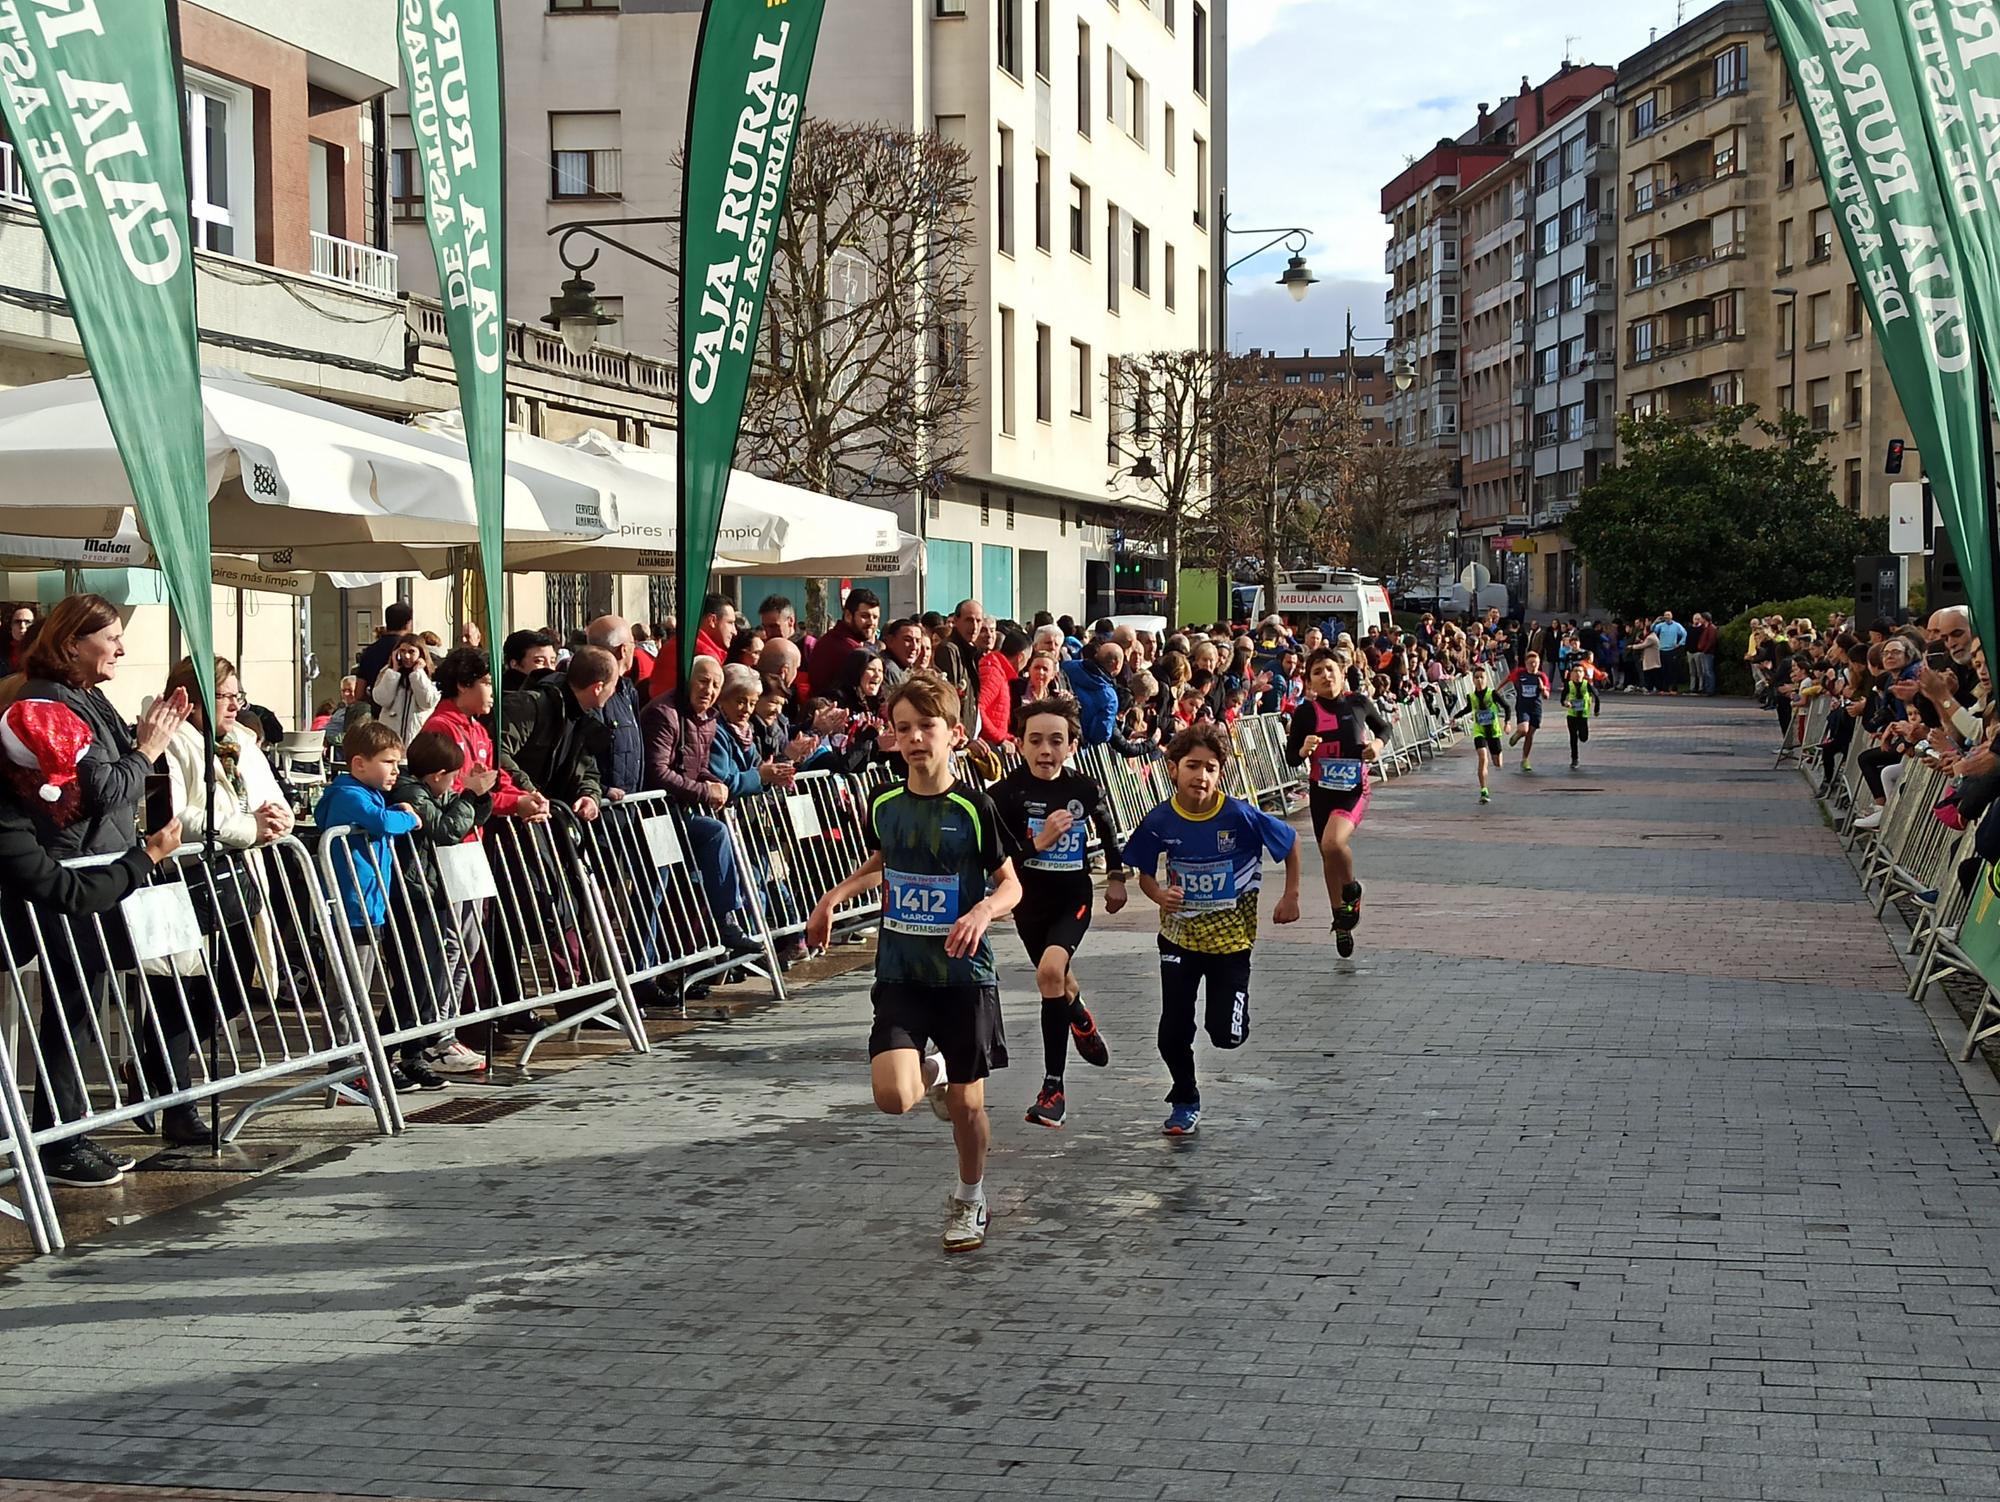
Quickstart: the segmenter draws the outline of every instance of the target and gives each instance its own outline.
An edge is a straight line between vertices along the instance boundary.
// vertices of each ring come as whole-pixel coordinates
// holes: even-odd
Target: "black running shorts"
[[[1061,887],[1025,895],[1014,913],[1015,924],[1032,963],[1039,964],[1047,947],[1058,946],[1074,956],[1090,925],[1095,892],[1093,886],[1087,880],[1077,883],[1064,882]]]
[[[1008,1064],[998,986],[925,986],[877,981],[872,991],[874,1019],[869,1038],[869,1058],[898,1049],[922,1050],[926,1042],[934,1042],[945,1061],[949,1081],[963,1085],[983,1078]]]

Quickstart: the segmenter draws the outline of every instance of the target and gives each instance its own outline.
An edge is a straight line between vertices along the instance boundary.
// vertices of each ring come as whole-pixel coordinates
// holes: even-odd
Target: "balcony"
[[[1739,330],[1724,330],[1703,334],[1685,336],[1680,339],[1656,344],[1645,350],[1634,349],[1624,365],[1628,369],[1657,362],[1668,358],[1727,343],[1741,341],[1746,335]]]
[[[1632,143],[1646,139],[1675,123],[1698,113],[1716,101],[1747,96],[1748,79],[1739,79],[1723,90],[1698,95],[1682,105],[1662,115],[1658,115],[1644,128],[1634,131],[1631,137]]]
[[[1595,210],[1583,216],[1580,220],[1564,228],[1561,237],[1561,244],[1567,246],[1583,240],[1595,233],[1602,216]]]
[[[1669,263],[1657,266],[1648,272],[1635,272],[1631,282],[1631,290],[1636,292],[1685,276],[1711,265],[1742,257],[1747,254],[1747,238],[1738,238],[1722,246]]]
[[[381,297],[394,298],[398,293],[398,256],[394,253],[314,231],[312,235],[312,272],[314,276]]]
[[[572,355],[556,333],[540,326],[508,320],[506,354],[510,392],[516,385],[550,394],[574,397],[588,388],[594,401],[602,403],[608,390],[623,391],[628,411],[654,422],[672,422],[680,384],[675,364],[596,343],[581,356]],[[444,310],[432,297],[413,295],[404,300],[415,371],[449,381],[452,367]]]
[[[1628,222],[1674,202],[1681,200],[1717,183],[1745,178],[1748,174],[1740,167],[1732,167],[1725,171],[1673,183],[1665,188],[1639,188],[1634,191],[1634,207],[1624,216]]]

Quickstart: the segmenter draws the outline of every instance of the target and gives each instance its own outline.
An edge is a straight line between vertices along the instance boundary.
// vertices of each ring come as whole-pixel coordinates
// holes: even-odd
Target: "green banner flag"
[[[210,536],[193,267],[180,100],[165,0],[127,0],[100,8],[96,0],[0,0],[0,111],[39,215],[91,373],[193,664],[212,726],[214,695]]]
[[[1963,257],[1925,120],[1924,93],[1891,4],[1879,0],[1768,0],[1771,20],[1785,54],[1823,175],[1830,207],[1872,318],[1887,368],[1910,425],[1964,576],[1976,632],[1995,653],[1993,525],[1989,433],[1974,336],[1969,273],[1979,274]]]
[[[496,653],[507,632],[504,583],[505,387],[506,322],[505,303],[504,119],[499,0],[400,0],[398,27],[405,72],[408,116],[417,144],[428,232],[435,258],[473,480],[479,532],[479,574],[485,598],[487,651]],[[497,735],[502,708],[496,693],[493,715]]]
[[[681,276],[677,600],[682,677],[692,661],[696,624],[708,583],[756,347],[779,210],[784,202],[825,0],[707,0],[695,55],[683,171]]]
[[[1978,875],[1971,903],[1961,922],[1958,938],[1959,946],[1981,975],[1991,983],[1993,977],[2000,974],[2000,867],[1989,864]]]
[[[1862,11],[1872,35],[1881,35],[1898,20],[1924,86],[1919,103],[1938,178],[1934,188],[1951,210],[1942,227],[1953,237],[1968,278],[1965,290],[1985,379],[1980,388],[1991,400],[1992,374],[2000,358],[2000,195],[1989,176],[2000,141],[2000,7],[1986,0],[1868,0]],[[1986,526],[1985,550],[1976,560],[1960,547],[1962,571],[1976,631],[1992,663],[2000,663],[2000,620],[1996,620],[1995,539],[1990,470],[1978,514]]]

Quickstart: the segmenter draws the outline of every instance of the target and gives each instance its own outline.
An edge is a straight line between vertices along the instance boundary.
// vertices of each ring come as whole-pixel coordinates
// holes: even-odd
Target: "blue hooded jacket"
[[[315,806],[314,821],[323,831],[347,825],[355,830],[351,879],[346,859],[336,861],[337,884],[350,928],[379,927],[386,922],[388,887],[395,871],[391,840],[419,828],[419,819],[404,809],[388,807],[384,794],[360,783],[348,772],[342,772],[328,785]]]
[[[1118,693],[1116,684],[1093,660],[1081,659],[1062,663],[1062,671],[1078,703],[1083,746],[1107,744],[1113,740],[1117,725]]]

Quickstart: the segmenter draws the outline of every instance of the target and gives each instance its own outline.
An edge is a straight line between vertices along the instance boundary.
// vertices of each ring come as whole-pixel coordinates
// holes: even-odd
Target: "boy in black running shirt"
[[[1037,1100],[1024,1117],[1028,1123],[1060,1129],[1065,1117],[1064,1075],[1070,1038],[1074,1035],[1080,1057],[1099,1067],[1108,1063],[1108,1051],[1081,997],[1070,966],[1089,924],[1095,894],[1086,853],[1086,822],[1096,827],[1107,864],[1107,912],[1116,914],[1126,903],[1125,877],[1115,826],[1097,780],[1064,764],[1080,745],[1079,715],[1073,701],[1042,700],[1024,707],[1021,738],[1024,763],[988,790],[999,816],[1002,844],[1014,861],[1024,896],[1014,913],[1017,929],[1038,972],[1046,1074]]]

